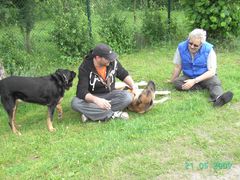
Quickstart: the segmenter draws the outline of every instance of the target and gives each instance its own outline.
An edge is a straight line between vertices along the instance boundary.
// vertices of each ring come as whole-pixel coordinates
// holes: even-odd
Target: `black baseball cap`
[[[109,61],[112,62],[117,59],[117,54],[113,51],[111,49],[108,45],[104,44],[98,44],[93,50],[92,54],[95,56],[98,56],[103,57]]]

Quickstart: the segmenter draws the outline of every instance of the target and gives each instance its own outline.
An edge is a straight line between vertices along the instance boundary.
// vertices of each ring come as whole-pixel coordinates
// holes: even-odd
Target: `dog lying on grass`
[[[58,69],[55,73],[48,76],[40,77],[26,77],[14,76],[8,77],[0,81],[0,91],[1,101],[3,106],[7,113],[9,118],[9,124],[14,134],[22,135],[17,129],[16,116],[17,102],[19,99],[26,102],[35,103],[42,105],[47,105],[48,109],[47,125],[50,132],[55,131],[52,124],[53,120],[53,116],[56,106],[58,111],[60,119],[62,116],[62,111],[61,102],[63,98],[65,90],[68,90],[72,85],[73,80],[77,74],[75,72],[64,69]]]
[[[138,83],[135,83],[138,87],[137,93],[135,95],[132,102],[128,107],[129,110],[135,112],[140,113],[144,113],[148,111],[152,108],[154,104],[157,104],[162,103],[166,101],[171,98],[169,96],[163,97],[163,98],[159,100],[155,100],[155,96],[158,95],[166,95],[170,94],[170,91],[156,91],[156,87],[154,82],[153,81],[149,81],[147,84],[145,81],[142,81]],[[117,90],[118,89],[127,89],[127,85],[125,83],[121,82],[117,82],[115,86]],[[145,86],[145,88],[143,89],[139,89],[140,86]]]

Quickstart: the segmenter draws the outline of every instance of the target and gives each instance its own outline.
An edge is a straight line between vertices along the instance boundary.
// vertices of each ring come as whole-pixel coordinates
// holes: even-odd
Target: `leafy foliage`
[[[75,57],[84,56],[89,49],[90,45],[91,47],[92,40],[89,35],[89,33],[87,17],[84,12],[76,1],[70,1],[62,3],[60,0],[59,5],[59,6],[57,10],[57,14],[54,18],[55,27],[53,31],[53,39],[54,41],[58,46],[61,52],[66,56]]]
[[[158,43],[164,40],[168,40],[166,39],[172,37],[176,34],[177,30],[177,26],[174,18],[172,18],[170,19],[170,23],[168,23],[167,18],[168,17],[164,16],[164,11],[162,10],[148,10],[150,9],[146,10],[143,18],[143,22],[142,31],[149,44],[153,44]]]
[[[30,34],[34,26],[35,21],[34,16],[34,12],[35,4],[36,6],[35,0],[17,0],[19,1],[13,0],[8,0],[4,1],[0,1],[0,5],[3,5],[0,9],[0,19],[2,22],[0,21],[0,25],[2,24],[7,25],[14,24],[16,23],[20,28],[24,38],[24,41],[27,52],[31,53],[31,45]]]
[[[9,75],[21,75],[28,69],[30,65],[29,56],[26,52],[23,47],[24,47],[23,44],[20,43],[17,36],[14,32],[10,31],[8,31],[2,35],[0,43],[0,51],[2,55],[2,62],[6,70]]]
[[[20,9],[18,18],[19,24],[19,25],[24,31],[29,32],[33,29],[34,25],[34,13],[35,1],[33,0],[26,0],[22,1],[16,3],[17,7]]]
[[[149,7],[154,3],[158,8],[167,7],[168,5],[168,0],[120,0],[122,1],[116,0],[95,0],[94,4],[95,3],[100,3],[105,5],[107,4],[111,4],[113,6],[118,7],[118,9],[125,10],[139,9],[143,9]],[[181,0],[171,0],[171,5],[173,9],[179,8],[181,6],[180,1]]]
[[[12,26],[11,30],[6,31],[0,35],[0,62],[4,67],[8,75],[35,76],[40,76],[48,74],[50,72],[54,72],[58,68],[68,68],[70,64],[68,64],[60,58],[60,54],[56,46],[53,42],[49,42],[50,35],[48,34],[44,36],[40,28],[35,28],[33,33],[38,35],[34,37],[34,42],[39,42],[41,38],[41,43],[34,43],[34,51],[30,54],[26,52],[22,38],[21,40],[22,35],[19,31],[19,28]]]
[[[5,1],[1,2],[0,0],[0,26],[6,26],[11,25],[16,23],[16,19],[17,19],[18,12],[16,8],[10,5],[8,1]]]
[[[102,18],[102,20],[101,31],[99,32],[102,37],[103,41],[104,41],[110,45],[115,51],[119,53],[123,53],[130,52],[132,49],[134,44],[133,31],[133,26],[128,26],[126,18],[122,16],[121,18],[118,14],[114,14],[107,18]]]
[[[188,0],[184,0],[184,6],[186,7],[186,11],[185,11],[188,17],[189,18],[193,28],[199,27],[204,29],[207,30],[209,37],[221,40],[227,39],[232,37],[232,35],[235,36],[239,35],[240,31],[239,24],[240,26],[240,5],[238,1],[224,0],[211,1],[207,0],[200,0],[196,1]]]

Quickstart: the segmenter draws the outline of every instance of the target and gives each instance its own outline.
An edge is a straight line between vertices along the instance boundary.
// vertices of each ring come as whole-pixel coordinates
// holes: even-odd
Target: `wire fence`
[[[25,69],[30,69],[29,64],[34,63],[37,69],[42,65],[32,58],[34,53],[40,59],[57,59],[62,58],[70,62],[73,57],[81,57],[95,44],[99,42],[106,42],[115,50],[119,53],[131,52],[135,48],[141,48],[155,42],[163,41],[169,41],[168,35],[163,37],[164,34],[169,34],[169,31],[175,30],[176,26],[169,25],[172,21],[170,16],[172,12],[181,9],[181,4],[179,0],[91,0],[45,0],[41,1],[37,0],[0,0],[0,61],[11,73],[20,74]]]

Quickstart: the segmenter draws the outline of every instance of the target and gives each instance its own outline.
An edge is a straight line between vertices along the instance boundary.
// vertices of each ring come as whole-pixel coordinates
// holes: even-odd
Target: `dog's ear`
[[[62,76],[63,72],[62,74],[63,70],[64,69],[57,69],[55,73],[55,74],[59,74],[57,75]]]
[[[65,69],[57,69],[55,73],[55,74],[52,75],[52,77],[56,80],[59,85],[65,87],[63,88],[68,90],[72,85],[72,82],[76,75],[77,74],[73,71],[72,71]]]
[[[64,70],[60,69],[57,69],[54,74],[51,75],[51,77],[53,77],[61,87],[62,86],[64,85],[64,81],[63,77],[64,79],[62,71]]]
[[[67,79],[65,74],[63,73],[67,70],[59,69],[55,72],[59,77],[60,77],[64,84],[69,80]]]
[[[136,105],[138,105],[142,103],[141,99],[141,95],[140,94],[136,102]]]
[[[52,74],[51,76],[57,83],[58,84],[61,86],[63,85],[63,83],[61,79],[60,77],[59,79],[59,75],[56,73]]]

